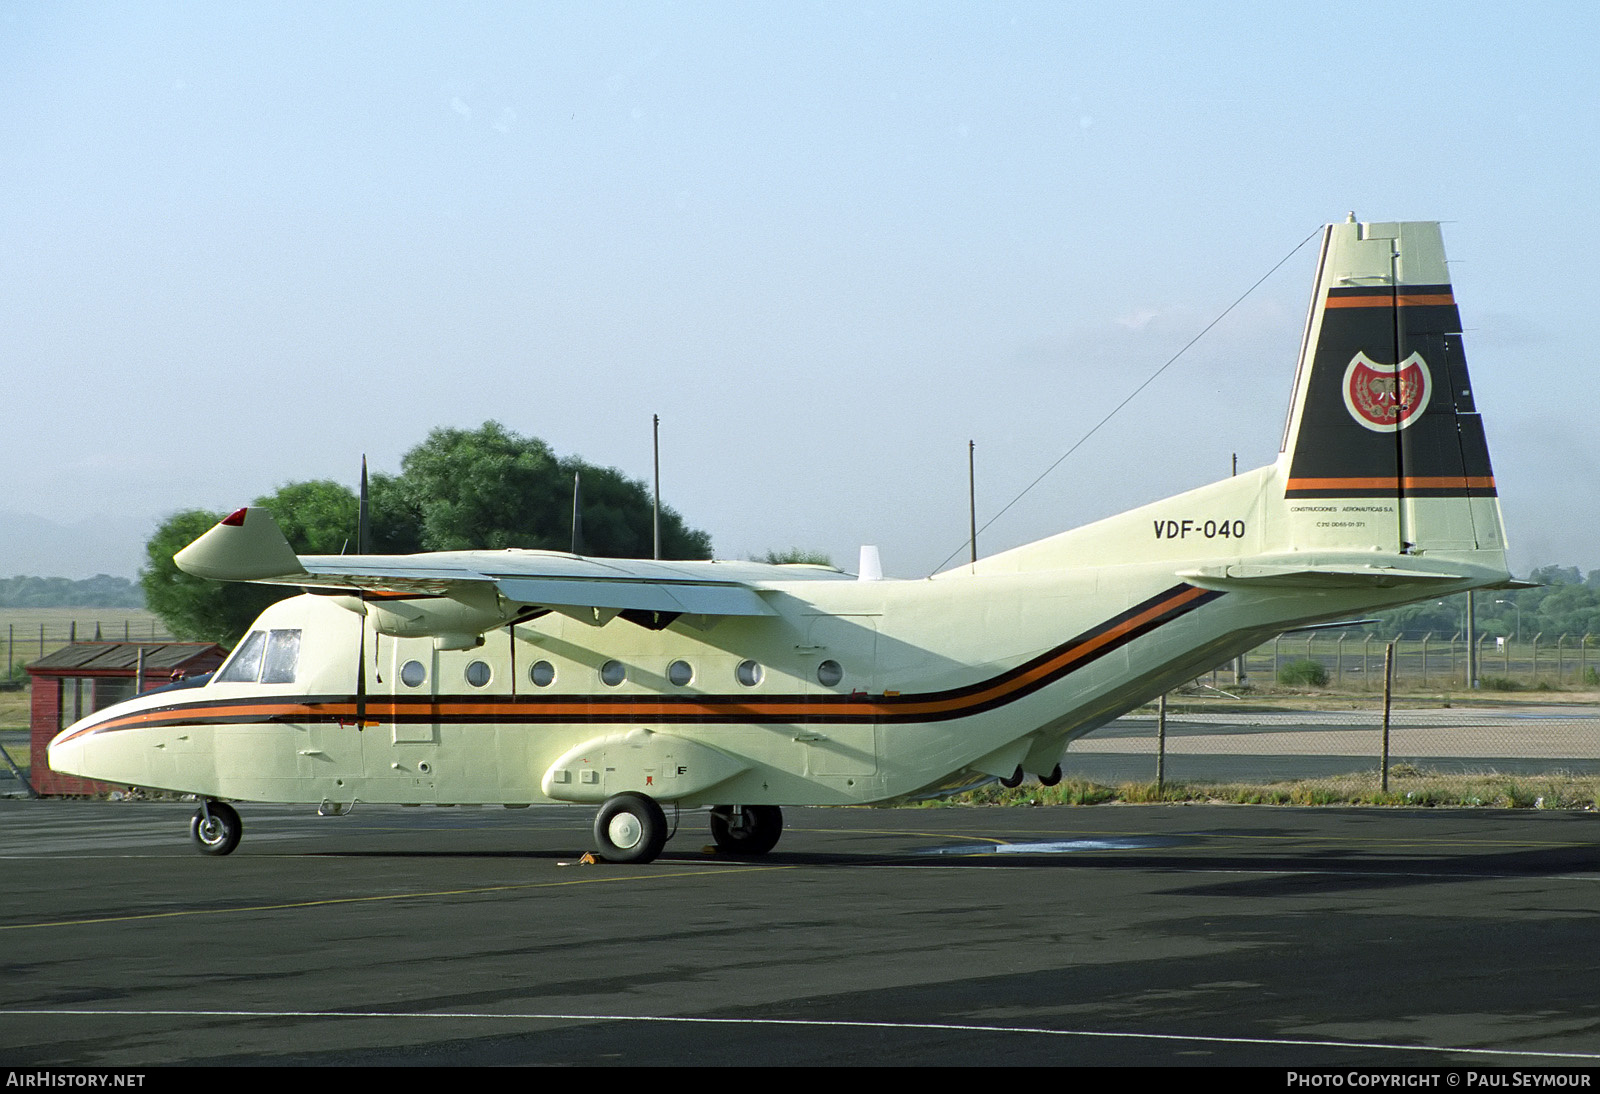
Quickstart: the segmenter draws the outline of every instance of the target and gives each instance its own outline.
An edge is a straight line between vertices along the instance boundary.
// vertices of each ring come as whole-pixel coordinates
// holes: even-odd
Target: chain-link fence
[[[1495,691],[1578,688],[1600,689],[1600,634],[1567,634],[1498,638],[1480,632],[1470,648],[1463,634],[1387,638],[1370,634],[1322,630],[1284,635],[1213,671],[1203,679],[1213,687],[1226,688],[1243,683],[1271,684],[1279,681],[1286,668],[1307,661],[1320,667],[1321,675],[1314,682],[1299,676],[1285,683],[1314,683],[1337,690],[1381,690],[1385,648],[1391,641],[1395,643],[1394,686],[1398,689],[1446,690],[1468,688],[1469,659],[1476,657],[1478,688]]]
[[[64,608],[45,611],[0,612],[0,678],[0,682],[24,683],[27,677],[22,667],[72,643],[91,641],[174,641],[161,620],[142,611],[121,611],[113,613],[98,613],[93,609],[85,609],[80,615]]]

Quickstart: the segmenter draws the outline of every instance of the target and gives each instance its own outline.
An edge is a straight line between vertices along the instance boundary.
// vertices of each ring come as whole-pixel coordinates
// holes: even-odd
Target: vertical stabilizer
[[[1504,550],[1504,536],[1484,431],[1473,398],[1462,345],[1461,326],[1437,223],[1359,223],[1352,221],[1327,228],[1279,468],[1296,548],[1367,548],[1399,552]]]

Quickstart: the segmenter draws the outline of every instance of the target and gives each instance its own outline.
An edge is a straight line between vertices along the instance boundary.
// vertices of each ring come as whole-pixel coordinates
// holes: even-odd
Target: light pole
[[[1516,641],[1520,642],[1520,606],[1514,602],[1503,599],[1497,599],[1493,603],[1512,606],[1516,614]]]

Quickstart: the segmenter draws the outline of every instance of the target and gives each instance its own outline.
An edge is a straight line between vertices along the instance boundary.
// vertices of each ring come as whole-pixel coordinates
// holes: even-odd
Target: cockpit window
[[[236,650],[226,667],[214,677],[216,682],[254,682],[258,677],[267,638],[266,632],[252,630]]]
[[[270,631],[261,679],[261,683],[294,683],[301,637],[301,629],[285,629]]]
[[[215,676],[216,682],[257,682],[273,684],[293,683],[295,679],[302,632],[298,629],[276,629],[269,632],[253,631],[246,637],[222,671]]]

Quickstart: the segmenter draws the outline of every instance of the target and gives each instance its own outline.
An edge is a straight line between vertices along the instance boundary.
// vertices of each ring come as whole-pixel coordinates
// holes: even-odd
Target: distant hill
[[[0,608],[76,607],[95,608],[142,608],[144,604],[141,589],[129,579],[98,573],[95,577],[79,580],[57,577],[18,576],[0,579]]]

